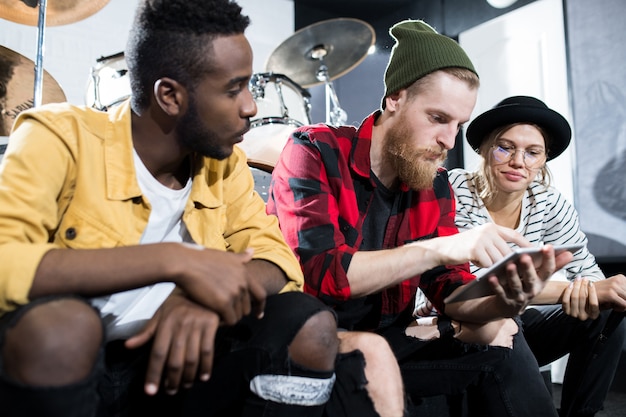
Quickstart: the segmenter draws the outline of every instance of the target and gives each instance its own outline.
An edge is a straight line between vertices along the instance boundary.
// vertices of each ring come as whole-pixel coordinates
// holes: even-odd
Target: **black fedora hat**
[[[515,123],[526,122],[538,125],[549,134],[551,141],[547,156],[547,160],[553,159],[560,155],[569,145],[571,138],[571,129],[569,124],[563,116],[547,107],[541,100],[527,96],[513,96],[503,100],[491,109],[477,116],[469,125],[466,134],[467,139],[472,148],[476,151],[491,132],[499,127]]]

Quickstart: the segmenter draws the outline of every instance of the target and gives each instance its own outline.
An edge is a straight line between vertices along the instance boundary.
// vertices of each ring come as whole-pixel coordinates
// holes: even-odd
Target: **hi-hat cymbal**
[[[34,89],[35,65],[33,61],[10,49],[0,45],[0,136],[8,136],[14,120],[20,112],[33,107],[34,103]],[[42,85],[42,103],[63,102],[67,100],[61,88],[48,72],[44,70]]]
[[[108,0],[47,0],[46,7],[46,26],[54,26],[63,25],[79,21],[88,17],[100,10],[110,1]],[[38,26],[39,18],[39,13],[38,0],[0,0],[0,17],[13,22],[33,26]],[[32,3],[37,7],[29,7]]]
[[[297,31],[274,50],[268,59],[266,66],[267,71],[286,75],[303,87],[307,88],[325,82],[316,77],[321,64],[320,57],[327,67],[329,81],[345,74],[357,66],[367,55],[368,50],[375,43],[375,32],[371,25],[358,19],[350,18],[336,18],[315,23]]]

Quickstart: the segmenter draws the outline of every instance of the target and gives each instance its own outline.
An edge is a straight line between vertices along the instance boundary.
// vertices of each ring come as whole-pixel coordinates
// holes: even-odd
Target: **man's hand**
[[[513,251],[508,243],[513,243],[521,247],[528,247],[533,245],[519,233],[511,229],[491,223],[487,223],[457,234],[438,238],[427,241],[420,241],[409,244],[417,246],[428,244],[434,244],[435,252],[441,256],[437,264],[461,264],[469,261],[480,267],[488,267]]]
[[[145,392],[149,395],[156,395],[163,377],[164,388],[168,394],[175,394],[181,387],[188,388],[193,384],[197,377],[204,381],[208,380],[211,374],[213,363],[215,336],[221,319],[218,314],[193,302],[175,291],[162,305],[142,331],[125,342],[125,346],[130,349],[140,347],[154,338],[152,349],[147,369],[145,384]]]
[[[522,255],[518,261],[508,264],[505,273],[500,276],[491,275],[487,277],[497,297],[511,316],[520,314],[533,298],[542,291],[549,277],[557,270],[561,268],[571,261],[573,257],[571,252],[565,251],[556,256],[552,245],[545,245],[541,249],[542,257],[540,263],[536,267],[531,257],[527,254]]]
[[[265,305],[266,291],[258,281],[249,277],[248,264],[252,259],[253,251],[249,249],[242,253],[235,253],[196,247],[188,245],[180,245],[180,249],[172,255],[177,262],[176,282],[193,301],[217,313],[226,325],[234,325],[243,317],[251,313],[253,309],[256,316],[262,316]]]

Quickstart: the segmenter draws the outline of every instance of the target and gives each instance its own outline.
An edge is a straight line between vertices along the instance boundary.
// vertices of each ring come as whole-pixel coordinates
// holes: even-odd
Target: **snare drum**
[[[249,85],[254,100],[257,106],[257,114],[251,121],[251,130],[245,135],[243,140],[239,145],[247,155],[249,165],[266,171],[271,172],[277,160],[291,133],[298,127],[310,123],[310,93],[284,75],[271,73],[259,73],[252,76]]]
[[[119,104],[131,95],[131,90],[127,64],[124,57],[124,53],[121,52],[114,55],[103,57],[97,60],[98,64],[91,69],[91,74],[86,93],[85,102],[88,106],[105,111],[109,108]]]

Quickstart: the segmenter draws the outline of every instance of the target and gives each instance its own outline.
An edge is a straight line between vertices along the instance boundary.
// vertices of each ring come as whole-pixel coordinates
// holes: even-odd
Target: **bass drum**
[[[249,165],[267,172],[271,172],[278,158],[290,135],[296,128],[310,123],[310,93],[284,75],[272,73],[259,73],[253,75],[249,83],[249,87],[257,107],[257,114],[251,121],[251,128],[239,145],[247,155]]]
[[[128,74],[128,67],[125,60],[123,51],[110,56],[99,58],[96,66],[92,67],[85,98],[85,105],[104,111],[119,104],[128,98],[131,94],[130,80]]]

